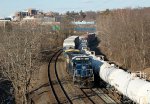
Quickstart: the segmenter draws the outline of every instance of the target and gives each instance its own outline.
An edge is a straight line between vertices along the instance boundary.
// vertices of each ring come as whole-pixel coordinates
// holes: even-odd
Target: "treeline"
[[[13,23],[9,22],[4,25],[6,26],[0,26],[0,91],[2,87],[1,81],[2,82],[3,80],[7,80],[11,81],[14,89],[13,93],[9,92],[10,91],[4,88],[3,90],[15,96],[15,100],[17,104],[26,104],[29,96],[28,95],[29,91],[33,84],[38,82],[40,65],[43,63],[43,56],[46,57],[52,55],[53,53],[57,48],[57,47],[61,46],[64,39],[63,34],[59,32],[51,33],[50,28],[51,30],[51,25],[43,25],[35,24],[34,22],[28,23]],[[0,100],[6,101],[7,98],[0,96]],[[8,100],[4,103],[10,103]],[[48,54],[49,55],[44,55],[44,54]]]
[[[133,71],[142,70],[147,68],[150,67],[150,8],[141,8],[133,9],[127,8],[125,9],[120,9],[109,11],[111,10],[107,10],[103,12],[99,13],[99,14],[97,18],[97,26],[99,37],[101,41],[100,46],[101,51],[107,56],[109,60],[113,60],[117,63],[124,68],[130,69]]]
[[[92,21],[96,20],[97,12],[93,11],[84,11],[83,13],[82,9],[80,12],[71,11],[67,11],[65,14],[66,18],[67,16],[69,20],[70,19],[72,22],[74,18],[75,21],[85,21],[83,20],[88,21]]]

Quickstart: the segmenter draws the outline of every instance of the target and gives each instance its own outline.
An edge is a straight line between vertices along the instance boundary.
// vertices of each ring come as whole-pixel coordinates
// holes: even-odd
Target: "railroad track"
[[[58,58],[62,52],[62,49],[61,49],[59,50],[53,54],[53,55],[50,59],[48,66],[48,76],[50,88],[54,96],[55,102],[59,104],[62,103],[68,103],[73,104],[72,100],[74,99],[71,100],[71,97],[69,97],[63,86],[64,82],[63,84],[59,78],[59,76],[57,70],[57,62]],[[101,104],[115,104],[115,103],[111,98],[107,96],[108,95],[99,91],[101,90],[95,90],[95,88],[93,89],[80,89],[80,90],[84,96],[84,97],[80,99],[85,99],[83,100],[85,103],[92,104],[100,104],[97,102],[101,102]],[[95,97],[96,95],[97,100],[96,100],[92,97]]]
[[[114,101],[118,104],[122,103],[124,103],[119,100],[121,99],[118,99],[118,95],[119,96],[116,92],[110,92],[108,89],[104,88],[100,88],[102,89],[98,88],[96,89],[100,92],[102,92],[106,93],[105,96],[108,96]]]
[[[113,98],[109,96],[108,93],[104,92],[102,89],[98,88],[95,88],[91,90],[96,93],[106,104],[118,104],[118,102],[117,102],[113,99],[111,99]]]
[[[81,89],[82,92],[88,99],[92,104],[96,104],[95,103],[90,97],[90,95],[88,95],[86,91],[83,90],[85,89]]]
[[[54,54],[51,58],[48,65],[48,74],[49,84],[55,98],[57,103],[59,104],[62,103],[68,103],[72,104],[72,102],[65,90],[61,83],[60,79],[59,79],[56,67],[57,60],[61,53],[62,53],[62,49],[59,50],[55,53]],[[53,85],[53,84],[52,80],[53,82],[55,80],[59,83],[55,85]],[[53,59],[55,62],[56,63],[53,63]],[[55,72],[55,76],[54,74]]]
[[[92,104],[100,104],[98,103],[105,104],[117,104],[114,100],[109,97],[111,96],[109,96],[101,90],[96,88],[92,88],[90,89],[81,89],[81,90],[91,103]],[[97,101],[95,101],[92,97],[92,96],[95,97],[97,97]]]

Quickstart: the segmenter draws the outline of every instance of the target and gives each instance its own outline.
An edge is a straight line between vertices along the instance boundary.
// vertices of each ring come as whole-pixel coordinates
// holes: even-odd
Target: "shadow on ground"
[[[90,41],[88,41],[88,47],[89,47],[91,51],[95,51],[95,55],[98,56],[99,55],[103,55],[105,60],[108,61],[108,60],[105,54],[101,52],[100,48],[98,47],[101,42],[101,40],[96,37],[94,40]]]
[[[10,81],[6,79],[2,79],[4,78],[0,79],[0,104],[15,104],[15,97],[13,96],[14,94],[14,89],[12,84],[11,81]]]

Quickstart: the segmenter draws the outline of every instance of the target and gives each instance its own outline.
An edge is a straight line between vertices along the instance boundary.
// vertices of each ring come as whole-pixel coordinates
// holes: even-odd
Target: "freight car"
[[[134,74],[126,71],[115,66],[116,65],[111,64],[106,61],[102,60],[98,57],[94,55],[90,54],[89,54],[89,58],[90,56],[92,60],[92,65],[94,72],[98,72],[99,73],[99,77],[105,82],[112,87],[117,91],[121,98],[120,100],[124,103],[129,103],[133,101],[136,103],[143,104],[150,104],[150,82],[140,78],[141,77],[134,76]],[[86,51],[86,53],[90,53],[91,52]]]
[[[72,36],[64,40],[63,45],[63,47],[64,51],[68,49],[77,49],[79,45],[79,36]]]

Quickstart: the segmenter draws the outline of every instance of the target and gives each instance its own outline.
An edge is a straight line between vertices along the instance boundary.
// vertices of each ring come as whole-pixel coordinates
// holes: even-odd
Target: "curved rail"
[[[55,65],[55,71],[56,77],[60,86],[63,91],[63,92],[65,95],[70,104],[73,104],[71,100],[65,90],[58,76],[56,65],[57,66],[56,62],[57,63],[58,58],[62,52],[60,52],[56,58]]]
[[[52,59],[53,61],[55,57],[55,66],[54,64],[55,68],[54,70],[56,77],[56,78],[58,82],[59,86],[63,92],[65,96],[70,104],[73,104],[71,100],[65,90],[58,76],[57,69],[56,65],[57,67],[57,62],[58,58],[62,52],[62,49],[59,50],[55,53],[54,54],[50,59],[48,66],[48,74],[49,84],[51,88],[56,100],[58,104],[62,103],[61,102],[58,96],[57,92],[56,92],[51,79],[50,66],[51,68]]]
[[[58,101],[56,102],[60,104],[60,102],[56,93],[53,86],[50,74],[50,66],[53,59],[56,55],[58,53],[63,49],[58,50],[56,53],[53,54],[53,55],[50,59],[48,66],[48,74],[49,84],[52,90],[56,100]]]

